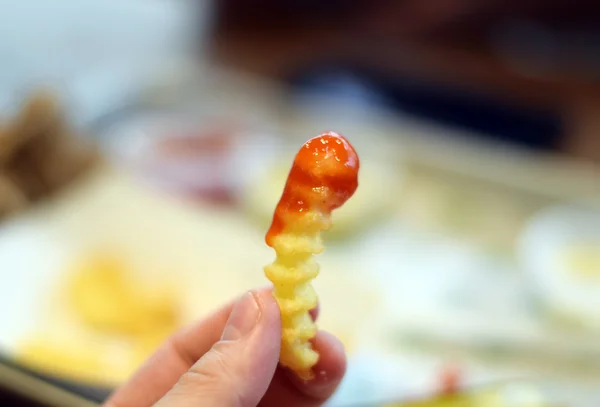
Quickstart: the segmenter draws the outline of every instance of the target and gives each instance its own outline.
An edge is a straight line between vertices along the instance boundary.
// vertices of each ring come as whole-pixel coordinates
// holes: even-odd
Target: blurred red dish
[[[113,155],[117,160],[119,165],[140,176],[143,181],[170,193],[194,200],[223,204],[233,204],[238,181],[238,177],[232,164],[237,139],[242,130],[230,123],[214,120],[209,123],[186,122],[180,119],[171,117],[167,118],[149,117],[132,121],[112,129],[110,135],[114,143],[112,147]]]

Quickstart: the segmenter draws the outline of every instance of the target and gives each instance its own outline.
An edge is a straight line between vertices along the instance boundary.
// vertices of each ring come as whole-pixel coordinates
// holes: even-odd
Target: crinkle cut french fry
[[[331,225],[331,211],[343,205],[354,193],[358,185],[359,159],[354,149],[344,137],[332,132],[327,132],[306,142],[296,156],[290,172],[281,198],[276,208],[272,223],[266,237],[266,243],[276,251],[276,260],[265,268],[265,275],[274,285],[273,294],[281,309],[283,332],[281,346],[280,363],[294,371],[301,379],[310,380],[313,376],[312,369],[318,360],[319,356],[312,347],[310,340],[316,335],[317,327],[308,312],[317,305],[318,297],[310,282],[319,274],[319,266],[313,256],[324,250],[320,231],[328,229]]]

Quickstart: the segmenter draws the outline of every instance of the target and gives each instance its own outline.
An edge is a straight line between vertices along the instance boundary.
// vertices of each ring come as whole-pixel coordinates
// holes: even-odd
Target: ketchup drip
[[[268,246],[273,247],[273,239],[285,230],[288,223],[310,211],[315,210],[328,215],[335,209],[343,205],[354,193],[358,185],[359,158],[353,147],[343,136],[333,132],[326,132],[307,141],[296,155],[285,185],[282,196],[276,207],[272,223],[266,235],[266,242]]]

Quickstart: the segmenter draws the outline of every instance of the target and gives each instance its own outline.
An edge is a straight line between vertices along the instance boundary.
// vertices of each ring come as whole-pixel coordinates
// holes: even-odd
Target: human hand
[[[206,318],[175,334],[161,346],[158,350],[134,375],[131,379],[114,393],[106,403],[104,407],[186,407],[190,406],[247,407],[261,406],[314,407],[320,406],[332,395],[345,373],[346,359],[342,344],[333,336],[320,330],[314,340],[314,346],[321,356],[314,369],[316,378],[308,382],[301,381],[293,373],[278,365],[281,334],[281,319],[279,309],[268,288],[248,292],[235,302],[224,307]],[[316,319],[318,313],[317,309],[310,313]]]

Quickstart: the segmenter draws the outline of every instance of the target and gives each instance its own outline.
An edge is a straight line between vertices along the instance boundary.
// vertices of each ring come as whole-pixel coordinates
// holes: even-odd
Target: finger
[[[171,336],[155,353],[147,362],[143,364],[127,383],[120,387],[107,401],[106,407],[139,407],[151,405],[161,398],[168,390],[172,388],[180,377],[218,341],[235,302],[231,301],[204,319],[194,323]],[[315,321],[318,317],[320,308],[318,304],[310,313]],[[268,285],[257,290],[260,294],[271,292],[272,286]]]
[[[321,406],[325,400],[332,396],[344,376],[346,368],[346,358],[343,346],[335,336],[323,331],[319,331],[313,341],[314,348],[320,355],[318,363],[313,369],[315,375],[314,379],[307,381],[300,380],[294,373],[283,367],[278,368],[270,387],[262,401],[260,406],[269,407],[281,406],[282,400],[286,400],[285,407],[314,407]]]
[[[294,385],[299,389],[302,394],[313,398],[319,401],[325,400],[332,396],[342,380],[346,370],[347,362],[344,346],[339,339],[330,333],[325,331],[320,331],[315,338],[313,342],[313,346],[320,356],[317,364],[313,369],[315,376],[314,380],[306,381],[302,380],[292,373],[288,371],[288,376]]]
[[[166,392],[172,388],[180,377],[218,341],[235,303],[232,301],[202,320],[194,323],[171,336],[154,354],[150,359],[143,364],[127,383],[120,387],[108,400],[106,407],[145,407],[151,405],[164,396]],[[257,290],[260,294],[272,291],[272,287],[265,287]]]
[[[234,307],[223,331],[221,339],[182,376],[177,383],[156,405],[163,407],[189,407],[201,405],[208,407],[255,407],[268,389],[278,364],[281,336],[281,319],[278,305],[270,293],[249,292],[243,296]]]

